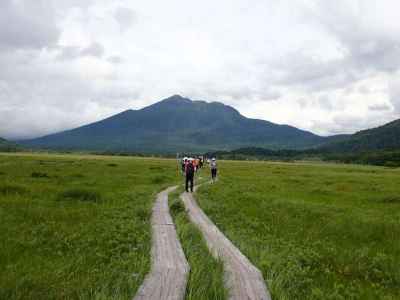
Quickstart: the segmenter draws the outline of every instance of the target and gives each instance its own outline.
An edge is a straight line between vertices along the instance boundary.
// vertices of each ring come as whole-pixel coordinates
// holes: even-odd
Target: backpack
[[[215,161],[212,161],[211,164],[211,169],[217,169],[217,165]]]
[[[194,174],[194,168],[193,164],[191,164],[189,163],[186,167],[186,175],[190,175],[189,176]]]

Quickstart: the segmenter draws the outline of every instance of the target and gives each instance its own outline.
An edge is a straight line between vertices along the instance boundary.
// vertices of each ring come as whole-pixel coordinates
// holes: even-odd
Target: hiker
[[[182,174],[185,174],[185,170],[187,162],[187,157],[185,157],[182,159],[181,166]]]
[[[190,184],[190,191],[193,192],[194,176],[195,171],[193,163],[193,159],[189,159],[185,169],[186,180],[185,187],[186,192],[189,192],[189,182]]]
[[[217,166],[216,159],[214,158],[212,158],[210,165],[211,171],[212,181],[214,182],[216,181],[217,173]]]

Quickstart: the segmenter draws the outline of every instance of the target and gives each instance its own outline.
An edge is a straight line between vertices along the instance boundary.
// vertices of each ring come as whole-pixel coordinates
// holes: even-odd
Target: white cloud
[[[155,1],[55,0],[49,1],[5,0],[0,3],[0,136],[15,138],[40,135],[84,124],[129,108],[139,108],[173,94],[181,94],[195,99],[218,100],[234,106],[247,116],[293,125],[322,134],[351,132],[389,121],[400,116],[400,84],[398,80],[400,69],[400,24],[397,19],[400,3],[394,0],[333,1],[311,0],[256,1],[251,3],[243,0],[227,1]]]

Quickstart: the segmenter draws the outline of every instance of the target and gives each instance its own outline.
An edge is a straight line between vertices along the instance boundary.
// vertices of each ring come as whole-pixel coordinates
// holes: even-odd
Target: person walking
[[[182,174],[185,175],[185,171],[187,162],[187,157],[185,157],[182,159],[181,166]]]
[[[217,177],[217,163],[215,158],[212,158],[211,163],[210,162],[211,173],[212,181],[215,182]]]
[[[185,187],[186,192],[189,192],[189,183],[190,185],[190,191],[193,192],[194,179],[194,175],[195,171],[193,163],[193,159],[189,159],[185,169],[186,180]]]

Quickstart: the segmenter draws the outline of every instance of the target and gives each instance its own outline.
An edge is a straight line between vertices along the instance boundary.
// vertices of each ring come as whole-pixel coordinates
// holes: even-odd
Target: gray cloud
[[[348,69],[351,68],[361,71],[368,71],[373,70],[393,72],[397,70],[400,66],[400,62],[398,59],[400,52],[399,27],[381,27],[381,20],[388,16],[383,15],[391,9],[399,9],[400,5],[394,1],[381,1],[378,7],[375,1],[367,0],[360,2],[356,1],[350,4],[348,1],[339,0],[334,2],[330,1],[318,1],[315,9],[310,13],[318,23],[325,29],[327,33],[333,35],[340,44],[341,51],[344,55],[343,61]]]
[[[135,23],[137,19],[137,15],[136,14],[132,9],[125,7],[117,7],[114,14],[115,19],[118,23],[120,26],[121,31],[125,31]]]
[[[100,58],[104,55],[105,50],[103,46],[99,43],[98,42],[94,42],[89,45],[89,46],[82,48],[75,46],[64,46],[58,47],[59,52],[57,56],[57,59],[62,60],[69,60],[76,59],[81,57],[90,56]]]
[[[52,6],[44,0],[32,1],[24,1],[2,0],[0,4],[0,50],[5,50],[12,51],[16,49],[40,49],[51,46],[56,44],[59,38],[60,31],[56,24],[54,13]]]
[[[372,111],[388,111],[392,108],[390,106],[384,103],[380,104],[371,105],[367,108]]]
[[[104,53],[104,48],[100,43],[94,42],[87,47],[81,50],[80,55],[83,56],[89,56],[98,57],[102,57]]]
[[[116,56],[111,56],[107,58],[107,61],[113,64],[119,64],[123,63],[124,59],[122,57],[115,55]]]
[[[400,115],[400,80],[396,78],[397,79],[392,80],[389,85],[389,97],[391,104],[392,104],[396,114],[399,115]]]
[[[207,0],[203,3],[189,2],[183,5],[181,1],[172,0],[167,3],[152,0],[135,2],[134,7],[130,2],[98,0],[41,0],[31,1],[3,0],[0,5],[0,136],[15,137],[35,136],[80,125],[128,108],[137,108],[176,93],[197,99],[219,100],[243,109],[247,116],[267,119],[275,122],[292,124],[324,134],[356,131],[400,116],[400,83],[396,79],[400,66],[400,54],[399,45],[400,27],[396,13],[400,8],[400,3],[393,0],[335,1],[267,0],[250,7],[245,0],[234,1],[222,0],[217,3]]]

